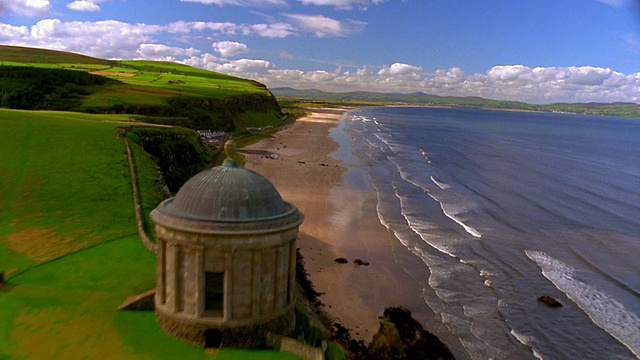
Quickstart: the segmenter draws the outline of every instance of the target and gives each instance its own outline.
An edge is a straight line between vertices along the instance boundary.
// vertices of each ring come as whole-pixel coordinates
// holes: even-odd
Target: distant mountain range
[[[558,103],[541,105],[512,101],[492,100],[479,97],[469,97],[439,96],[422,92],[406,93],[382,93],[362,91],[338,93],[324,91],[316,89],[299,90],[287,87],[269,89],[276,97],[284,98],[346,102],[352,104],[368,105],[397,104],[433,106],[465,107],[476,108],[533,111],[558,112],[629,117],[640,118],[640,104],[632,103]]]

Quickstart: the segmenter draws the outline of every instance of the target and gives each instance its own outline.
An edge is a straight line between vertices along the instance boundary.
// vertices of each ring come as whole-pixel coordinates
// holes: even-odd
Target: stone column
[[[203,314],[205,306],[205,284],[204,253],[204,247],[198,246],[196,252],[196,286],[195,288],[197,299],[196,311],[195,312],[196,318],[201,318]]]
[[[225,254],[224,275],[224,282],[223,289],[224,287],[223,298],[223,321],[228,321],[231,313],[230,308],[232,304],[233,299],[231,295],[232,285],[233,287],[232,280],[233,275],[232,273],[233,269],[232,262],[232,252],[228,252]]]
[[[255,318],[260,315],[260,304],[261,282],[261,269],[262,265],[261,263],[262,253],[262,249],[254,249],[253,252],[253,257],[251,273],[252,275],[251,309],[251,316]]]
[[[172,298],[171,309],[174,314],[181,310],[182,293],[181,284],[181,270],[182,264],[181,253],[181,249],[180,245],[176,244],[171,245],[172,250],[171,255],[173,264],[173,268],[167,270],[171,271],[173,276],[172,281],[170,285],[173,294],[168,294]]]
[[[285,306],[287,297],[286,290],[287,292],[286,286],[288,281],[288,277],[285,271],[288,269],[288,252],[285,256],[285,249],[287,245],[286,243],[276,247],[276,258],[274,293],[275,297],[274,302],[274,309],[279,310]]]
[[[161,304],[165,304],[166,300],[166,241],[158,237],[158,253],[157,276],[158,274],[157,283],[156,295],[158,298],[158,302]]]
[[[289,267],[288,276],[289,274],[288,283],[288,291],[287,300],[288,305],[294,301],[294,293],[296,281],[296,242],[294,238],[289,244]]]

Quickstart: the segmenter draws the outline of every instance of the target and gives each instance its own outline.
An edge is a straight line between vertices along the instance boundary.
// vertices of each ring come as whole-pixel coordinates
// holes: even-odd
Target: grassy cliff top
[[[114,105],[125,100],[135,103],[158,103],[158,99],[174,96],[187,95],[216,98],[225,98],[236,95],[255,93],[263,94],[268,92],[265,86],[253,81],[172,62],[132,60],[106,60],[73,53],[41,49],[10,46],[0,46],[0,66],[13,66],[65,70],[73,70],[85,72],[115,80],[92,90],[92,94],[86,97],[85,102],[89,105]]]
[[[31,110],[53,110],[111,114],[126,114],[169,119],[168,124],[200,129],[210,129],[231,131],[253,126],[276,125],[280,123],[281,111],[276,100],[266,86],[254,81],[171,62],[132,60],[105,60],[72,53],[40,49],[6,46],[0,46],[0,108]]]

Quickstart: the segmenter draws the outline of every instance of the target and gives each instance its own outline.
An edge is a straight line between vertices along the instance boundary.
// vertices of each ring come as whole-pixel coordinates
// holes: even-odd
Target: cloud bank
[[[379,71],[371,71],[365,67],[351,71],[329,72],[325,71],[269,70],[268,75],[244,74],[273,87],[287,86],[301,89],[314,88],[338,92],[355,91],[402,92],[422,92],[439,95],[464,96],[478,96],[492,99],[520,101],[532,103],[573,102],[640,102],[640,73],[626,75],[607,68],[586,66],[576,67],[528,67],[521,65],[507,65],[493,67],[485,73],[465,74],[461,68],[440,69],[434,72],[425,72],[419,67],[400,63],[396,63],[389,66],[383,65]]]
[[[29,46],[69,51],[104,58],[127,59],[146,59],[182,62],[189,65],[257,80],[271,87],[317,88],[323,90],[341,92],[362,90],[384,92],[422,92],[439,95],[471,96],[536,103],[565,102],[640,102],[640,73],[624,74],[609,68],[587,66],[551,67],[530,67],[518,64],[495,66],[482,73],[466,73],[458,67],[426,71],[423,67],[401,62],[376,66],[352,66],[347,68],[308,70],[278,68],[278,64],[262,59],[229,59],[249,51],[248,46],[242,42],[223,40],[212,42],[210,50],[218,56],[190,47],[165,44],[158,40],[163,37],[180,38],[188,34],[203,38],[233,38],[241,36],[253,36],[274,38],[309,34],[320,37],[339,36],[353,30],[352,24],[338,21],[322,16],[287,14],[292,23],[250,24],[238,24],[227,22],[174,22],[166,25],[132,24],[111,20],[91,22],[64,22],[58,19],[41,20],[31,27],[10,25],[0,22],[0,44]],[[29,11],[37,12],[48,7],[48,1],[20,0],[22,5],[30,4]],[[0,3],[6,11],[8,2]]]
[[[46,15],[51,10],[51,4],[49,0],[0,0],[0,15],[12,14],[29,17]]]

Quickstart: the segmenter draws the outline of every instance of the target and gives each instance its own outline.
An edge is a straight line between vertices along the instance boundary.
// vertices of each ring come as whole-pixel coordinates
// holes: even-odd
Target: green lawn
[[[205,355],[202,348],[190,346],[168,337],[157,325],[152,312],[119,312],[115,310],[128,296],[152,289],[155,284],[156,257],[143,247],[136,232],[129,174],[124,145],[117,137],[114,121],[125,119],[125,115],[95,115],[55,112],[31,112],[0,109],[0,200],[0,270],[5,270],[10,286],[0,291],[0,359],[197,359],[204,358],[227,359],[295,359],[295,356],[269,351],[241,350],[222,350],[215,356]],[[153,163],[144,152],[134,149],[146,210],[161,199],[154,187],[156,174]]]

